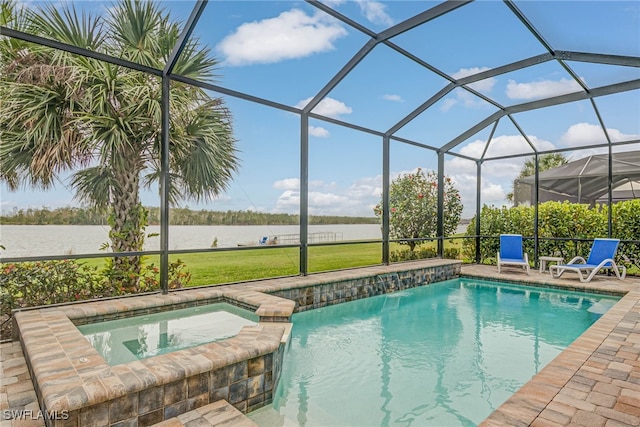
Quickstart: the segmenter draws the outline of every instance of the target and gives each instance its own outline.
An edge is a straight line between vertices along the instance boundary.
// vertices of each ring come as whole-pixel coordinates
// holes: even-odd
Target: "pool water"
[[[126,363],[235,336],[245,326],[256,325],[259,318],[253,313],[226,303],[216,303],[206,305],[114,320],[78,326],[79,329],[110,365]]]
[[[499,284],[461,278],[404,291],[296,314],[289,349],[285,356],[282,375],[273,403],[247,415],[261,426],[473,426],[478,424],[581,334],[616,302],[619,298]]]

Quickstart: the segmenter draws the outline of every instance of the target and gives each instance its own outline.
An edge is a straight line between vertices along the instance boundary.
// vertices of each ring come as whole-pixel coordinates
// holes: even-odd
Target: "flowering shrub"
[[[419,242],[401,239],[413,239],[437,237],[437,205],[438,183],[437,174],[432,171],[426,172],[418,168],[416,173],[401,175],[390,184],[389,195],[390,217],[390,238],[395,239],[400,239],[400,243],[408,245],[411,252]],[[450,178],[444,177],[444,235],[453,234],[459,222],[463,208],[459,193]],[[376,216],[382,217],[382,200],[374,209]]]
[[[140,293],[158,290],[160,289],[159,269],[154,263],[141,265],[139,275],[132,272],[123,273],[121,270],[113,268],[110,262],[102,272],[112,285],[112,291],[114,295],[120,295]],[[179,259],[169,264],[168,273],[168,285],[169,289],[177,289],[188,285],[191,280],[191,274],[186,269],[186,264]]]
[[[191,274],[186,269],[186,264],[179,259],[169,264],[168,273],[168,289],[178,289],[187,286],[191,280]],[[159,268],[154,265],[156,264],[150,264],[143,267],[138,289],[136,289],[134,293],[154,291],[160,289],[159,272]]]
[[[48,260],[50,261],[27,262],[3,264],[0,273],[0,307],[2,313],[10,316],[11,310],[18,308],[37,306],[76,301],[105,296],[110,294],[108,283],[104,278],[96,273],[96,268],[87,266],[72,260]]]
[[[132,281],[118,282],[114,275],[100,274],[97,268],[72,260],[49,260],[48,261],[9,263],[2,265],[0,271],[0,312],[5,318],[0,321],[4,322],[3,333],[14,309],[78,301],[126,294],[152,291],[160,289],[159,270],[154,264],[144,265],[141,271],[139,285],[135,290],[122,285]],[[188,285],[192,275],[186,271],[186,265],[179,259],[169,265],[169,289],[175,289]]]

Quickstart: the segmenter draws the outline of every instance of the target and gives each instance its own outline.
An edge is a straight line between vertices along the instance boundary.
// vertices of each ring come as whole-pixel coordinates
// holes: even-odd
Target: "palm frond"
[[[180,201],[184,198],[181,193],[183,186],[181,183],[182,179],[179,175],[170,173],[169,178],[170,182],[168,194],[168,201],[171,206],[178,206]],[[150,189],[155,184],[159,182],[160,176],[159,168],[154,168],[142,177],[142,184],[146,189]]]
[[[167,17],[163,16],[163,11],[155,1],[123,0],[110,12],[108,19],[110,30],[109,34],[114,49],[119,51],[119,55],[128,60],[156,68],[162,68],[161,58],[159,56],[159,38],[166,27]]]
[[[75,191],[75,198],[81,202],[85,202],[102,210],[109,206],[111,193],[112,189],[115,184],[113,175],[109,167],[99,166],[84,169],[75,173],[72,177],[70,182]]]
[[[100,18],[84,12],[79,15],[73,4],[60,10],[52,4],[50,4],[42,8],[28,11],[29,16],[29,20],[31,24],[30,32],[47,37],[53,38],[58,41],[95,51],[100,51],[104,41],[105,36]]]
[[[172,172],[180,176],[183,198],[192,198],[197,201],[211,199],[225,191],[239,165],[239,160],[236,155],[235,140],[233,136],[232,127],[227,110],[221,107],[218,101],[212,100],[189,111],[183,130],[184,134],[179,137],[172,132],[170,149],[171,155],[170,165]]]

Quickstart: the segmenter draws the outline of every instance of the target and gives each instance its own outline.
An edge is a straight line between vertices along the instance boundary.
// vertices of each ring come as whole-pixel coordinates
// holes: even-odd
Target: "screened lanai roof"
[[[317,129],[324,123],[334,123],[473,160],[577,148],[560,141],[561,130],[546,127],[548,116],[565,119],[564,130],[579,122],[597,126],[588,144],[637,143],[640,139],[640,39],[638,1],[472,1],[308,2],[183,1],[159,3],[184,20],[183,35],[211,46],[220,63],[221,77],[199,82],[174,74],[172,61],[180,57],[184,45],[176,46],[164,69],[154,74],[168,73],[173,79],[196,84],[223,94],[272,106],[283,110],[308,114],[310,128]],[[53,41],[37,39],[9,27],[2,28],[4,34],[61,47]],[[105,12],[100,2],[76,2],[79,7]],[[511,136],[510,142],[500,142],[499,136]]]
[[[567,200],[572,202],[593,204],[597,201],[606,202],[609,186],[609,154],[600,154],[583,158],[539,173],[539,198],[540,202],[551,200]],[[612,167],[611,183],[613,191],[612,195],[613,201],[617,201],[640,198],[640,151],[613,153],[611,157]],[[534,175],[519,180],[519,184],[527,184],[533,191],[535,180]]]

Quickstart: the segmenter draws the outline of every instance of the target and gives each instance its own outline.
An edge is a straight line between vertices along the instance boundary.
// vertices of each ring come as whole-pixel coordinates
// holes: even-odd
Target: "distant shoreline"
[[[209,226],[266,226],[297,225],[301,222],[298,214],[278,213],[270,213],[251,211],[229,211],[193,210],[186,208],[171,208],[169,214],[170,225]],[[109,223],[107,214],[90,208],[74,207],[65,207],[50,210],[46,208],[32,209],[15,209],[9,214],[0,215],[0,223],[7,225],[105,225]],[[309,216],[309,225],[348,224],[352,225],[361,224],[379,224],[380,220],[376,217],[350,216],[314,216]],[[148,222],[150,226],[160,226],[160,208],[147,206],[148,214]]]

